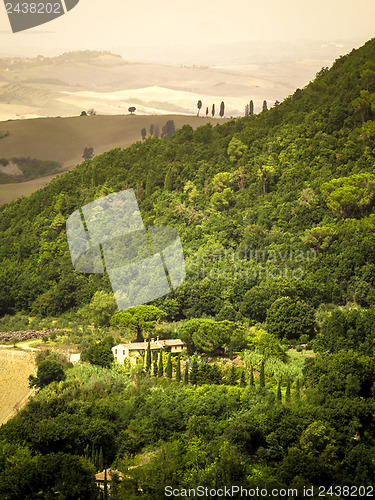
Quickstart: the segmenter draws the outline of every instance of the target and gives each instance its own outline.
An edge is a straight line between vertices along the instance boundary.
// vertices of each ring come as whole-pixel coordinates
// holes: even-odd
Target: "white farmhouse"
[[[138,362],[138,359],[143,359],[148,345],[148,339],[143,342],[131,342],[117,345],[112,348],[113,355],[116,361],[122,364],[125,359],[135,364]],[[163,349],[164,352],[179,353],[187,346],[179,339],[173,339],[159,340],[159,336],[156,340],[153,337],[150,342],[151,351]]]

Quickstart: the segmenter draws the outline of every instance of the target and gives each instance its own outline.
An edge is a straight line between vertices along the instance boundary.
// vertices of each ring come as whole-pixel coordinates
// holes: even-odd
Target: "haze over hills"
[[[204,112],[208,106],[210,115],[213,103],[217,112],[221,101],[226,102],[226,116],[243,116],[246,103],[253,99],[256,113],[262,109],[263,100],[267,100],[269,106],[293,93],[297,87],[304,87],[323,66],[331,64],[335,58],[356,45],[355,41],[347,42],[291,42],[282,44],[247,42],[223,47],[209,46],[197,49],[182,46],[120,49],[123,57],[107,52],[84,51],[66,53],[56,57],[39,56],[30,58],[11,57],[0,58],[0,120],[52,116],[76,116],[84,109],[93,108],[100,114],[127,114],[128,107],[134,105],[140,114],[195,114],[197,100],[202,99]]]

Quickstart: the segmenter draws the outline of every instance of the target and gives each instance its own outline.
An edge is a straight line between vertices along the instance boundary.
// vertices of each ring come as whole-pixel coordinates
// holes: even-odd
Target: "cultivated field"
[[[225,119],[178,115],[163,115],[153,116],[129,115],[107,116],[100,115],[62,118],[41,118],[0,122],[0,130],[9,132],[9,135],[0,140],[0,158],[25,157],[56,161],[62,163],[62,170],[70,170],[83,161],[82,156],[85,147],[93,147],[95,156],[116,147],[126,148],[135,142],[141,140],[141,129],[145,128],[149,134],[150,125],[159,126],[160,133],[167,120],[172,119],[176,128],[180,128],[185,124],[189,124],[194,128],[210,123],[214,125],[222,123]],[[7,203],[20,196],[26,196],[43,187],[54,177],[47,176],[35,180],[19,183],[0,185],[0,204]]]
[[[15,349],[7,347],[0,347],[0,424],[4,423],[12,417],[20,409],[27,403],[29,397],[33,392],[28,386],[28,378],[30,374],[35,374],[36,371],[33,352],[29,351],[24,351],[20,349]]]

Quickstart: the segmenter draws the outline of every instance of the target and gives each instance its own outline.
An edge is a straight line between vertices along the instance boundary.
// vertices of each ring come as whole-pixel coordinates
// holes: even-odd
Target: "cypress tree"
[[[104,472],[105,470],[104,479],[104,499],[107,500],[108,500],[108,483],[107,474],[107,470],[105,467]]]
[[[236,385],[237,380],[237,376],[235,367],[236,366],[232,365],[229,378],[229,384],[232,385]]]
[[[213,104],[212,107],[212,117],[216,116],[215,115],[215,104]]]
[[[263,112],[268,110],[267,103],[267,102],[265,99],[263,102]]]
[[[281,376],[278,382],[277,391],[277,401],[281,402],[282,401],[281,386],[281,380],[282,382]]]
[[[162,377],[164,373],[163,362],[163,353],[162,349],[160,349],[159,358],[158,373],[158,377]]]
[[[299,379],[297,379],[296,384],[295,394],[295,398],[296,400],[300,400],[300,383]]]
[[[260,374],[260,378],[259,376],[260,382],[260,386],[261,388],[265,388],[265,374],[264,367],[264,363],[263,359],[261,363]]]
[[[251,99],[249,106],[249,115],[253,115],[254,113],[254,105],[252,100]]]
[[[225,105],[223,101],[222,100],[220,107],[220,111],[219,113],[220,117],[223,117],[224,115],[225,109]]]
[[[286,402],[290,402],[291,398],[291,385],[290,380],[288,377],[287,382],[286,394],[285,396]]]
[[[209,109],[207,106],[206,108],[206,117],[207,117],[209,113]]]
[[[168,378],[172,378],[172,368],[171,353],[168,354],[166,369],[166,375]]]
[[[180,357],[179,355],[177,359],[176,374],[176,381],[179,382],[181,381],[181,362]]]
[[[190,382],[192,385],[196,385],[197,383],[198,378],[199,366],[196,358],[194,356],[192,363],[192,365],[190,373]]]
[[[197,115],[198,117],[199,115],[200,110],[202,107],[202,101],[200,100],[198,100],[197,105],[198,110]]]
[[[146,357],[146,371],[149,372],[150,372],[152,362],[151,357],[151,349],[150,340],[148,340],[148,343]]]
[[[97,465],[96,463],[96,459],[95,450],[93,446],[92,445],[91,456],[91,461],[92,463],[95,467],[95,469]]]
[[[149,198],[151,195],[153,191],[154,183],[154,177],[153,172],[149,171],[146,178],[146,198]]]
[[[101,471],[102,471],[104,467],[104,463],[103,450],[101,446],[100,449],[98,461],[98,470]]]
[[[157,356],[154,360],[153,367],[153,375],[155,378],[158,374],[158,361]]]
[[[167,191],[172,191],[173,187],[173,178],[172,169],[169,169],[166,175],[164,185],[164,189]]]
[[[232,343],[230,343],[229,350],[229,359],[232,360],[233,358],[233,347]]]
[[[240,384],[240,388],[241,386],[242,388],[246,386],[245,373],[243,369],[241,372]]]
[[[255,387],[255,382],[254,377],[253,368],[251,365],[250,370],[250,387]]]
[[[184,384],[186,384],[186,386],[189,382],[189,370],[188,363],[186,360],[185,364],[184,379]]]

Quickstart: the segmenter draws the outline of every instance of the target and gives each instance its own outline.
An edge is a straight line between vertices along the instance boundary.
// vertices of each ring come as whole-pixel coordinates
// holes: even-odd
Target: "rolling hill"
[[[62,171],[72,169],[82,161],[82,155],[85,147],[93,147],[95,155],[99,154],[116,147],[126,148],[135,142],[141,140],[141,129],[145,128],[149,136],[150,125],[159,126],[160,133],[167,120],[172,119],[177,129],[188,123],[194,128],[206,123],[216,124],[223,121],[219,119],[193,116],[161,115],[157,116],[137,115],[106,116],[96,115],[94,116],[82,116],[66,118],[43,118],[24,120],[12,120],[0,123],[0,131],[9,132],[4,138],[0,139],[0,158],[12,158],[27,157],[60,162]],[[6,203],[20,196],[26,196],[47,184],[55,176],[46,176],[38,179],[20,183],[0,185],[0,204]]]

